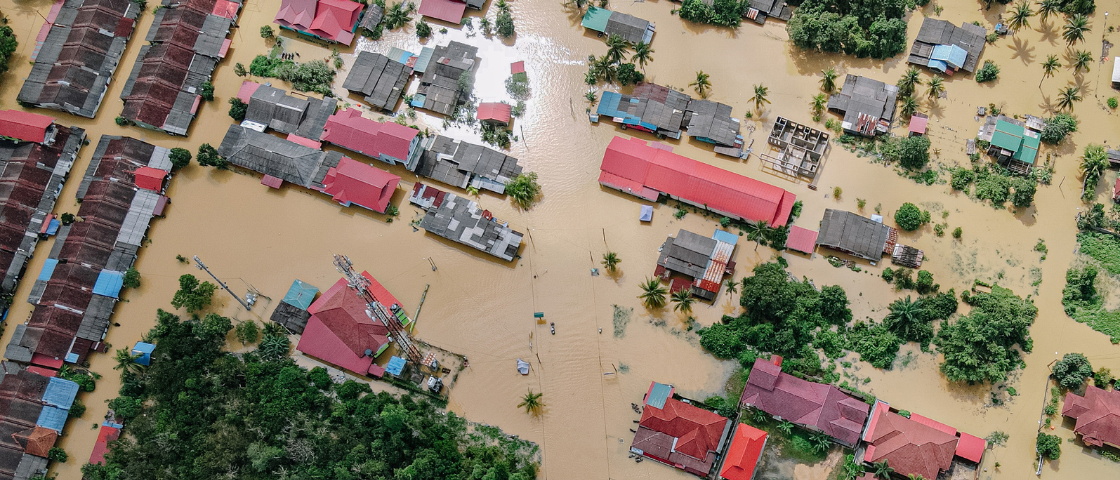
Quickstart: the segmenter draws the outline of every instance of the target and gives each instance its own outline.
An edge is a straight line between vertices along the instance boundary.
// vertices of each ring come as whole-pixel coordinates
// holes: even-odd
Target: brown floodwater
[[[601,55],[607,47],[578,26],[579,18],[556,0],[511,2],[519,33],[514,43],[451,27],[424,43],[431,45],[454,39],[480,46],[476,95],[482,100],[502,100],[510,62],[525,59],[533,93],[524,117],[516,121],[513,153],[527,170],[538,172],[545,196],[535,208],[522,213],[500,196],[481,194],[480,204],[528,235],[518,262],[504,263],[408,226],[420,211],[407,205],[405,191],[416,178],[401,168],[388,168],[406,181],[392,200],[402,208],[397,222],[359,208],[341,208],[325,196],[288,186],[278,191],[260,185],[258,177],[192,166],[177,174],[168,192],[173,200],[166,218],[155,220],[137,266],[143,276],[143,287],[125,294],[106,339],[116,348],[131,346],[152,324],[156,308],[167,308],[181,273],[202,273],[174,257],[198,255],[240,294],[251,284],[267,296],[249,313],[221,292],[214,310],[241,320],[265,320],[295,277],[324,289],[338,279],[331,254],[348,254],[357,268],[368,270],[413,312],[426,285],[431,286],[416,328],[418,337],[471,358],[450,395],[449,408],[473,421],[495,425],[544,447],[541,478],[570,479],[686,478],[685,474],[652,462],[636,463],[626,457],[635,415],[629,404],[638,403],[651,380],[674,384],[683,395],[701,398],[720,391],[736,365],[704,354],[680,313],[644,310],[636,298],[639,281],[652,273],[660,242],[682,227],[706,235],[718,223],[695,213],[674,221],[671,206],[656,206],[653,223],[638,223],[639,200],[600,188],[596,180],[603,151],[613,135],[629,135],[608,123],[588,124],[583,79],[587,54]],[[1120,122],[1103,104],[1110,95],[1107,63],[1079,77],[1065,69],[1038,88],[1040,60],[1053,53],[1065,59],[1057,21],[1032,19],[1032,28],[988,46],[983,55],[1001,66],[1000,81],[982,86],[962,74],[947,81],[947,97],[923,109],[931,114],[930,136],[943,164],[968,164],[963,144],[979,127],[975,108],[996,102],[1008,113],[1046,115],[1059,87],[1081,84],[1084,100],[1075,106],[1081,130],[1062,146],[1042,150],[1057,156],[1053,185],[1039,188],[1035,207],[1020,211],[997,210],[950,191],[948,185],[920,186],[835,145],[828,155],[817,191],[769,172],[755,156],[744,162],[717,156],[702,144],[685,140],[668,142],[681,154],[791,190],[805,203],[798,225],[815,229],[826,207],[856,210],[857,198],[867,199],[867,215],[879,204],[885,217],[905,201],[916,202],[965,233],[961,241],[935,236],[930,226],[901,239],[926,251],[926,265],[943,289],[968,287],[974,278],[997,282],[1036,299],[1040,312],[1032,332],[1036,347],[1013,385],[1020,394],[1003,406],[990,406],[990,388],[950,384],[939,374],[935,355],[916,352],[907,366],[883,373],[857,361],[849,373],[871,381],[861,386],[897,407],[914,411],[981,436],[998,429],[1011,434],[1007,446],[991,451],[981,477],[1026,478],[1035,471],[1033,441],[1043,400],[1047,364],[1069,351],[1084,352],[1096,365],[1120,370],[1120,350],[1101,335],[1065,316],[1059,300],[1065,270],[1074,258],[1074,215],[1081,207],[1076,157],[1085,144],[1109,142]],[[653,61],[646,69],[650,81],[684,88],[701,68],[712,76],[712,99],[733,105],[737,116],[747,113],[754,83],[769,86],[770,99],[752,136],[763,146],[768,122],[780,115],[808,124],[810,98],[818,92],[818,72],[827,66],[893,83],[906,67],[902,55],[885,62],[799,52],[787,45],[784,24],[744,25],[736,31],[683,23],[669,11],[677,5],[663,1],[614,4],[616,9],[656,22]],[[142,18],[95,121],[42,110],[87,130],[94,145],[101,134],[130,135],[167,147],[219,144],[230,122],[226,102],[242,83],[232,69],[268,48],[256,32],[273,18],[278,3],[252,0],[246,4],[229,54],[215,72],[216,100],[203,105],[187,139],[113,124],[122,106],[118,96],[152,20],[150,12]],[[816,285],[843,284],[858,318],[880,318],[887,303],[901,295],[876,277],[882,267],[859,262],[864,272],[832,267],[824,258],[785,254],[793,274],[813,279]],[[104,375],[95,392],[80,394],[89,409],[83,418],[71,421],[60,443],[73,459],[54,468],[61,478],[76,479],[95,439],[96,427],[119,386],[110,355],[93,355],[92,369]],[[9,72],[0,77],[0,108],[13,108],[49,0],[0,0],[20,43]],[[1116,478],[1120,467],[1065,442],[1066,454],[1042,470],[1047,478]],[[1005,6],[983,12],[973,0],[946,0],[941,18],[956,22],[979,20],[990,27]],[[393,45],[416,52],[421,46],[410,27],[342,51],[347,63],[355,47],[385,52]],[[712,304],[697,304],[693,313],[702,326],[738,311],[737,299],[723,294]],[[739,278],[775,252],[744,242],[738,250]],[[326,57],[331,50],[283,32],[288,50],[307,60]],[[1,342],[7,343],[13,324],[29,316],[28,280],[21,285]],[[515,408],[525,389],[544,392],[545,410],[535,418]],[[589,274],[608,249],[623,258],[617,276]],[[635,310],[622,336],[612,335],[615,304]],[[1083,47],[1099,54],[1103,17],[1098,13]],[[75,211],[76,179],[67,184],[57,211]],[[38,272],[53,241],[45,241],[29,267],[29,276]],[[794,478],[819,478],[819,467],[793,468]],[[419,113],[417,122],[439,132],[443,120]],[[514,369],[517,357],[533,362],[531,374],[522,378]],[[80,177],[94,149],[84,148],[73,171]],[[532,317],[539,310],[557,327],[555,337]],[[1031,249],[1040,238],[1050,247],[1045,262]],[[444,134],[478,139],[469,128],[456,127]],[[909,17],[910,38],[915,37],[923,12]],[[1068,439],[1073,432],[1060,426],[1054,432]],[[1042,279],[1035,295],[1032,267]],[[1116,179],[1110,170],[1101,186]]]

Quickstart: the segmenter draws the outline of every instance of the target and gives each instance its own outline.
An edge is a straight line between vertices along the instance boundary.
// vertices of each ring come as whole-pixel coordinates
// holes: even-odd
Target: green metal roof
[[[584,16],[581,25],[586,28],[599,32],[605,32],[608,21],[612,13],[610,10],[590,6]]]
[[[1023,141],[1024,131],[1023,127],[1002,120],[998,120],[997,125],[992,137],[991,144],[1004,149],[1014,152],[1018,151]]]
[[[1022,139],[1022,148],[1016,152],[1013,158],[1024,163],[1033,165],[1037,156],[1040,143],[1039,138],[1029,135],[1025,135]]]

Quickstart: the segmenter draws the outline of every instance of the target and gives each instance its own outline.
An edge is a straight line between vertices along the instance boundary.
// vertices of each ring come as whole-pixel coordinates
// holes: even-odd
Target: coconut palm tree
[[[1088,20],[1083,14],[1076,14],[1066,19],[1066,23],[1063,27],[1063,37],[1069,46],[1079,41],[1083,41],[1085,34],[1092,30],[1088,25]]]
[[[928,98],[932,101],[936,100],[945,89],[943,84],[942,77],[938,76],[934,76],[928,83],[928,90],[927,94]]]
[[[887,460],[882,460],[884,461],[873,463],[872,466],[872,471],[876,477],[885,480],[891,480],[891,476],[894,472],[894,469],[889,466]]]
[[[811,105],[814,115],[819,116],[823,112],[824,108],[827,103],[827,97],[823,93],[815,95],[813,98]]]
[[[1060,0],[1043,0],[1037,4],[1040,6],[1037,12],[1043,22],[1050,16],[1059,14],[1061,6]]]
[[[1011,14],[1008,26],[1017,32],[1021,27],[1029,27],[1029,18],[1035,14],[1031,9],[1029,3],[1025,0],[1021,0],[1015,7]]]
[[[606,252],[603,256],[602,264],[606,270],[613,273],[617,270],[617,265],[622,261],[615,252]]]
[[[1072,110],[1074,102],[1078,102],[1082,100],[1082,98],[1079,94],[1079,87],[1067,87],[1059,92],[1058,109],[1067,109]]]
[[[747,222],[744,230],[746,231],[746,238],[748,241],[752,241],[756,243],[755,251],[757,251],[758,246],[765,240],[765,235],[768,228],[768,223],[762,219],[754,222]]]
[[[768,104],[771,102],[767,99],[768,91],[768,87],[759,84],[754,86],[754,95],[749,100],[754,102],[756,110],[760,110],[764,104]]]
[[[1042,80],[1040,80],[1039,88],[1041,88],[1041,85],[1044,80],[1049,77],[1052,77],[1056,71],[1060,68],[1060,64],[1056,55],[1049,55],[1046,61],[1042,65],[1044,75],[1043,76]]]
[[[613,64],[618,64],[626,57],[630,44],[617,34],[611,34],[606,41],[608,48],[606,56]]]
[[[674,304],[674,311],[678,311],[687,315],[691,313],[691,306],[694,300],[692,296],[690,288],[683,288],[671,294],[671,299]]]
[[[919,102],[912,96],[907,96],[902,99],[900,107],[900,112],[903,116],[907,117],[911,117],[915,113],[916,113],[919,107]]]
[[[833,67],[829,67],[829,68],[822,70],[822,77],[821,81],[822,89],[827,93],[831,93],[835,88],[835,81],[838,75]]]
[[[913,340],[920,338],[927,334],[932,335],[932,327],[926,318],[926,311],[921,299],[914,301],[909,295],[904,299],[897,299],[889,305],[889,312],[884,319],[884,325],[902,339]]]
[[[1080,166],[1080,169],[1084,177],[1082,198],[1089,201],[1095,194],[1095,188],[1099,180],[1109,165],[1105,149],[1099,145],[1089,145],[1085,149]]]
[[[145,367],[135,361],[142,355],[134,354],[129,349],[118,349],[115,353],[114,360],[117,364],[112,368],[135,374],[138,374],[142,372]]]
[[[1086,72],[1090,72],[1090,66],[1093,61],[1092,54],[1088,51],[1081,50],[1075,52],[1073,58],[1073,63],[1070,65],[1075,69],[1075,74],[1080,73],[1082,69]]]
[[[707,97],[707,92],[711,87],[710,76],[701,70],[696,73],[696,80],[688,85],[693,86],[697,92],[702,97]]]
[[[916,86],[921,84],[920,73],[915,67],[910,67],[903,75],[897,85],[900,91],[899,94],[908,96],[912,94]]]
[[[651,309],[659,309],[664,307],[666,303],[667,290],[657,278],[647,278],[640,286],[643,292],[638,298],[642,299],[645,306]]]
[[[725,286],[728,293],[732,295],[737,294],[740,286],[738,281],[732,278],[725,281]]]
[[[522,401],[517,406],[525,409],[526,413],[538,413],[541,408],[545,406],[542,400],[543,393],[534,393],[530,388],[522,398]]]
[[[634,52],[631,60],[639,65],[643,70],[647,63],[652,61],[652,54],[655,53],[649,44],[644,42],[639,42],[633,45]]]

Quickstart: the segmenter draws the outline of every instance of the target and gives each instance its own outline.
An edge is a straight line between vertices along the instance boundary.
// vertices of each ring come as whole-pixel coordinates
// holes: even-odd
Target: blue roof
[[[68,410],[49,406],[45,406],[41,412],[35,425],[51,429],[61,433],[65,424],[68,414]]]
[[[297,279],[293,283],[283,299],[284,302],[296,307],[307,310],[319,292],[318,288]]]
[[[934,70],[941,72],[945,72],[949,67],[945,62],[938,60],[930,60],[928,63],[928,67]]]
[[[79,358],[78,354],[73,352],[69,352],[64,358],[64,361],[68,363],[74,363],[76,364],[78,362]]]
[[[60,225],[59,219],[52,219],[49,223],[46,232],[47,235],[55,235]]]
[[[672,393],[672,386],[654,382],[646,399],[645,404],[659,409],[663,409],[667,400]]]
[[[967,57],[967,51],[956,45],[938,45],[933,48],[931,56],[931,63],[935,60],[943,62],[957,69],[964,65]]]
[[[108,270],[102,270],[99,274],[93,289],[93,293],[102,296],[114,298],[119,298],[119,294],[123,284],[123,272]]]
[[[596,113],[612,117],[623,117],[627,116],[627,112],[619,110],[618,106],[622,98],[621,94],[616,92],[604,91],[602,94]]]
[[[413,95],[413,99],[410,105],[416,108],[423,108],[426,100],[426,95],[417,93],[418,94]]]
[[[642,205],[640,211],[640,215],[639,220],[644,222],[648,222],[652,220],[653,211],[653,207],[648,205]]]
[[[736,235],[720,229],[716,229],[714,233],[712,238],[718,241],[726,243],[733,245],[737,245],[738,236]]]
[[[406,361],[402,357],[392,356],[386,367],[386,372],[387,372],[395,376],[400,375],[405,365]]]
[[[414,71],[422,74],[425,73],[426,69],[429,64],[434,52],[434,49],[430,47],[423,47],[414,66]]]
[[[51,377],[43,395],[43,401],[49,405],[55,406],[67,410],[71,407],[78,392],[79,388],[78,384],[72,381],[55,377]]]
[[[39,276],[38,276],[37,280],[45,281],[49,280],[57,263],[57,259],[51,259],[49,258],[45,261]]]
[[[134,357],[136,357],[135,362],[146,366],[150,365],[151,353],[154,351],[155,345],[143,342],[137,342],[131,352]]]

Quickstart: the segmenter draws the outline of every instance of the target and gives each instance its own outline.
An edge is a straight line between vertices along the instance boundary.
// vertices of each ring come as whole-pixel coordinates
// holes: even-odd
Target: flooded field
[[[388,168],[405,181],[392,199],[402,213],[396,221],[357,207],[341,208],[323,195],[291,187],[270,191],[256,176],[192,166],[176,174],[168,193],[173,200],[166,218],[155,221],[137,265],[144,285],[124,295],[106,339],[115,348],[130,346],[153,324],[156,308],[167,309],[181,273],[202,273],[175,257],[197,255],[238,293],[251,284],[267,296],[248,313],[222,292],[214,309],[237,319],[265,321],[294,278],[325,289],[338,279],[331,255],[348,254],[357,269],[368,270],[413,312],[426,285],[431,285],[415,332],[421,339],[470,358],[450,397],[449,408],[470,420],[494,425],[543,446],[542,479],[689,478],[686,474],[652,462],[636,463],[627,457],[634,412],[651,380],[674,384],[682,395],[701,398],[719,391],[737,366],[704,353],[680,313],[645,310],[636,298],[639,281],[651,274],[664,237],[684,228],[706,235],[719,223],[696,213],[675,221],[672,206],[656,205],[653,223],[638,224],[638,199],[600,188],[597,179],[604,148],[615,135],[630,135],[610,124],[591,125],[587,122],[584,77],[588,55],[605,53],[605,44],[579,27],[579,17],[557,0],[511,1],[518,34],[511,42],[436,23],[428,46],[454,39],[480,46],[476,95],[482,100],[502,99],[510,61],[525,60],[532,92],[524,118],[515,121],[512,154],[540,177],[544,199],[529,211],[519,211],[505,198],[483,193],[479,204],[527,235],[520,260],[506,264],[408,226],[420,212],[407,204],[406,191],[417,178],[399,167]],[[834,144],[816,190],[771,173],[755,156],[745,162],[717,156],[701,142],[669,141],[677,153],[788,189],[805,202],[798,225],[815,230],[825,208],[857,209],[857,199],[867,199],[867,215],[879,204],[885,217],[906,201],[917,203],[964,232],[962,240],[935,236],[930,226],[901,237],[926,252],[926,267],[944,289],[965,289],[977,278],[1033,295],[1040,312],[1032,331],[1034,349],[1014,385],[1020,394],[1003,406],[991,406],[990,387],[949,384],[939,372],[935,355],[916,352],[908,365],[884,372],[857,362],[853,374],[872,380],[863,387],[894,406],[917,412],[982,437],[997,429],[1011,434],[1007,446],[992,450],[980,478],[1027,478],[1035,472],[1034,442],[1049,363],[1068,352],[1082,352],[1097,366],[1120,371],[1120,347],[1063,314],[1060,291],[1076,246],[1074,214],[1085,205],[1079,200],[1078,156],[1087,143],[1114,143],[1120,121],[1105,105],[1111,64],[1095,64],[1081,77],[1065,69],[1042,83],[1039,59],[1066,51],[1057,19],[1033,19],[1030,27],[987,46],[981,59],[993,59],[1002,69],[999,81],[983,85],[962,74],[946,80],[947,96],[931,107],[923,100],[937,161],[947,165],[968,165],[963,143],[976,135],[976,108],[994,102],[1010,114],[1046,116],[1060,86],[1081,85],[1084,100],[1075,106],[1080,130],[1058,148],[1043,147],[1057,162],[1052,186],[1040,186],[1033,208],[1014,211],[993,209],[939,184],[925,187]],[[732,105],[740,118],[749,110],[753,84],[768,85],[771,99],[751,135],[760,146],[777,115],[810,124],[810,98],[819,91],[819,71],[827,67],[894,83],[906,68],[902,55],[885,62],[799,52],[787,43],[784,23],[745,24],[736,31],[683,22],[669,12],[678,5],[661,1],[612,4],[614,9],[656,22],[653,62],[646,67],[649,81],[684,88],[701,68],[712,76],[712,99]],[[227,102],[241,84],[232,67],[268,50],[257,29],[272,22],[279,1],[247,0],[228,58],[217,67],[215,101],[204,104],[186,139],[115,124],[121,90],[152,20],[144,14],[95,121],[44,110],[64,124],[85,127],[93,144],[101,134],[130,135],[162,146],[195,149],[203,142],[218,145],[230,123]],[[859,262],[864,272],[832,267],[824,258],[786,253],[792,274],[846,287],[856,318],[881,318],[887,304],[901,295],[877,277],[882,267]],[[96,437],[96,427],[120,384],[110,355],[93,355],[91,369],[103,375],[95,392],[80,394],[89,409],[83,418],[71,421],[61,442],[72,460],[55,468],[61,479],[77,479]],[[8,72],[0,78],[0,108],[21,108],[14,102],[50,0],[0,0],[0,7],[21,41]],[[1060,461],[1045,465],[1043,478],[1120,478],[1120,465],[1089,455],[1069,443]],[[940,17],[956,23],[977,20],[990,29],[1005,6],[985,11],[974,0],[946,0]],[[355,48],[387,52],[392,45],[416,51],[420,45],[411,26],[341,52],[348,63]],[[739,311],[737,297],[721,294],[712,305],[697,303],[693,314],[702,326]],[[84,147],[58,205],[58,212],[76,211],[75,190],[94,148]],[[330,49],[283,32],[287,49],[304,61],[330,56]],[[738,278],[775,253],[743,241],[737,252]],[[0,342],[7,343],[15,324],[28,317],[30,281],[23,281]],[[1099,56],[1107,1],[1100,2],[1084,46]],[[544,414],[533,418],[515,407],[527,388],[544,393]],[[617,275],[590,275],[608,249],[623,259]],[[911,40],[925,15],[934,16],[933,4],[908,16]],[[39,270],[53,241],[45,241],[28,268],[29,276]],[[793,478],[820,478],[817,467],[789,468]],[[613,304],[634,309],[629,322],[617,326]],[[417,123],[438,132],[444,121],[419,113]],[[531,374],[523,378],[514,368],[517,357],[532,361]],[[535,311],[556,324],[556,335],[532,318]],[[1041,238],[1050,250],[1045,262],[1032,249]],[[470,128],[454,128],[453,137],[478,139]],[[1060,425],[1054,432],[1068,439],[1073,431]],[[1115,181],[1115,172],[1107,172],[1101,186]],[[841,198],[832,198],[832,187],[843,187]]]

